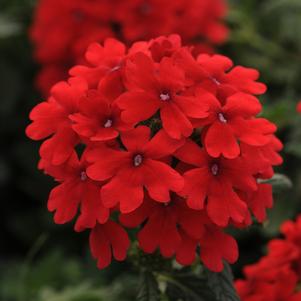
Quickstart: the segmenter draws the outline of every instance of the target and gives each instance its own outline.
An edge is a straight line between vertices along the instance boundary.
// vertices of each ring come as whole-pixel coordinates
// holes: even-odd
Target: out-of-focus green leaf
[[[208,285],[215,296],[216,300],[217,301],[240,301],[240,299],[233,284],[233,277],[230,265],[225,262],[224,265],[224,270],[220,273],[215,273],[208,270],[207,269]]]
[[[139,287],[137,298],[137,301],[160,301],[160,293],[158,283],[156,279],[153,274],[149,271],[142,271]]]
[[[84,283],[77,286],[72,287],[68,287],[61,291],[55,291],[49,288],[46,288],[41,291],[38,297],[38,301],[103,301],[107,300],[103,298],[103,293],[101,289],[97,289],[93,288],[91,284],[87,283]]]
[[[169,276],[166,279],[167,283],[166,294],[170,300],[197,301],[217,301],[212,291],[208,286],[207,280],[203,272],[205,271],[201,267],[197,272],[189,269],[185,269],[178,271],[174,272],[174,274]]]
[[[5,16],[0,14],[0,39],[3,38],[5,38],[16,35],[16,34],[20,33],[22,27],[21,24],[14,21]]]
[[[283,174],[274,174],[274,176],[270,179],[266,180],[262,180],[259,182],[264,183],[271,184],[273,187],[274,192],[277,192],[289,189],[291,189],[293,186],[292,182],[289,178],[289,177]]]

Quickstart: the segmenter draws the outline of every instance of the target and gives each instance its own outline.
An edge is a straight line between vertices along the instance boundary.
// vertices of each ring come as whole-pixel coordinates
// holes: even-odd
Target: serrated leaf
[[[160,293],[158,283],[156,279],[153,274],[149,271],[143,271],[141,275],[139,288],[137,297],[136,301],[160,301]]]
[[[260,183],[266,183],[272,185],[273,187],[274,192],[277,192],[285,190],[292,188],[293,185],[292,182],[286,175],[282,174],[274,174],[274,175],[271,179],[265,180],[261,180]]]
[[[231,269],[229,265],[230,264],[225,263],[224,266],[224,270],[220,273],[215,273],[208,270],[207,269],[208,285],[214,294],[215,296],[215,300],[218,301],[240,301],[240,299],[233,284],[233,277]]]

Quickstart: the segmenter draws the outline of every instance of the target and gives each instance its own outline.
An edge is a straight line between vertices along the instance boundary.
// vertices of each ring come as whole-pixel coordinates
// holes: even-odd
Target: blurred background
[[[0,163],[0,183],[1,191],[0,214],[1,233],[0,252],[0,301],[95,301],[134,300],[137,277],[136,272],[128,263],[115,263],[106,271],[98,271],[89,253],[87,243],[87,233],[76,234],[70,225],[59,226],[53,223],[51,214],[47,211],[46,204],[49,192],[54,183],[37,170],[39,144],[26,139],[24,132],[26,126],[29,122],[28,115],[32,107],[42,99],[34,87],[34,79],[39,67],[32,59],[32,46],[28,38],[28,29],[31,23],[35,4],[34,0],[0,0],[0,128],[1,134]],[[295,217],[301,210],[301,116],[296,113],[296,106],[301,97],[301,0],[230,0],[226,21],[230,29],[230,35],[227,42],[216,51],[232,58],[235,64],[257,68],[261,73],[261,81],[267,84],[269,88],[268,93],[261,97],[264,108],[263,115],[277,124],[279,128],[278,135],[284,143],[283,157],[286,163],[276,171],[288,176],[293,183],[291,189],[280,187],[275,192],[275,208],[269,211],[269,220],[263,225],[257,225],[235,234],[240,246],[240,260],[234,267],[234,273],[237,278],[241,275],[242,265],[256,261],[265,251],[265,244],[269,239],[278,235],[279,224],[284,220]]]

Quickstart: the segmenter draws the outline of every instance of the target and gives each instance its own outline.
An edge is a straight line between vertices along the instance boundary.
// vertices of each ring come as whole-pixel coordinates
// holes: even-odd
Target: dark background
[[[0,301],[25,301],[30,300],[45,301],[83,301],[104,300],[108,301],[121,300],[134,300],[137,277],[136,272],[126,263],[113,265],[105,271],[97,271],[88,251],[87,241],[87,233],[76,234],[70,225],[58,226],[53,223],[51,214],[47,212],[46,203],[49,192],[54,183],[37,170],[39,144],[28,140],[24,133],[30,109],[42,99],[33,86],[34,77],[38,69],[31,57],[31,46],[27,36],[35,1],[27,0],[0,0],[0,129],[1,137],[0,160],[0,187],[1,191],[0,212]],[[285,144],[283,155],[286,163],[276,171],[286,174],[292,181],[293,185],[291,189],[281,189],[275,193],[275,207],[269,214],[269,220],[263,225],[256,225],[249,229],[235,233],[240,245],[240,258],[238,263],[234,265],[234,272],[237,277],[241,276],[242,265],[256,261],[265,251],[265,244],[272,237],[279,235],[279,224],[284,220],[295,217],[301,209],[301,117],[295,112],[296,105],[301,96],[301,0],[231,0],[227,21],[231,30],[230,40],[217,52],[230,56],[235,63],[257,68],[262,72],[261,80],[269,86],[269,92],[261,98],[264,105],[264,116],[277,123],[279,130],[279,136]]]

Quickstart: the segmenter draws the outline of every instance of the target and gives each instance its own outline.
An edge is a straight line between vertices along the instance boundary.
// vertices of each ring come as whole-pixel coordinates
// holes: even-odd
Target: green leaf
[[[89,283],[84,283],[74,287],[68,287],[61,291],[54,291],[54,290],[50,288],[46,288],[41,291],[38,300],[41,301],[101,301],[106,299],[104,298],[103,297],[103,293],[101,289],[97,289],[93,288],[92,287]]]
[[[141,275],[139,288],[137,297],[137,301],[160,301],[160,293],[158,283],[156,279],[153,274],[149,271],[143,271]]]
[[[0,15],[0,38],[5,38],[16,35],[17,34],[21,31],[21,25],[18,23],[14,21],[9,19],[5,16],[4,15]]]
[[[203,269],[201,269],[196,273],[188,269],[184,269],[181,271],[176,271],[171,277],[171,275],[165,278],[168,284],[167,286],[166,293],[170,300],[193,301],[216,301],[215,297],[213,293],[208,286],[207,281],[203,274]]]
[[[219,301],[240,301],[240,299],[233,284],[233,277],[232,273],[231,268],[226,262],[224,265],[224,270],[220,273],[215,273],[208,270],[207,269],[208,285],[209,287],[214,294],[216,299],[214,300]]]
[[[261,180],[260,183],[264,183],[271,184],[273,187],[274,192],[277,192],[289,189],[291,189],[293,185],[292,182],[286,175],[282,174],[274,174],[274,175],[271,179],[265,180]]]

